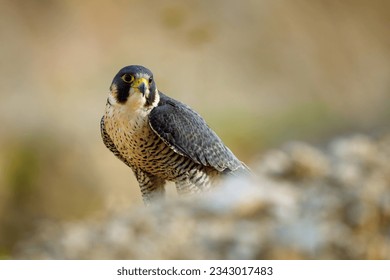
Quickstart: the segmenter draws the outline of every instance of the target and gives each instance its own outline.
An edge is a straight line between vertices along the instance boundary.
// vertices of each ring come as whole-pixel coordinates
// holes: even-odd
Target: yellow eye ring
[[[129,74],[123,74],[125,75],[121,76],[121,79],[125,82],[130,84],[131,83],[134,81],[134,76],[133,76]]]

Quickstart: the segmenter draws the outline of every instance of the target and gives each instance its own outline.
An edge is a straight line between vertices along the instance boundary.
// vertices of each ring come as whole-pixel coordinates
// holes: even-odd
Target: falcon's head
[[[114,78],[110,87],[110,92],[108,102],[110,105],[129,106],[134,110],[142,108],[146,108],[155,107],[159,101],[159,94],[151,71],[143,66],[135,65],[123,67]]]

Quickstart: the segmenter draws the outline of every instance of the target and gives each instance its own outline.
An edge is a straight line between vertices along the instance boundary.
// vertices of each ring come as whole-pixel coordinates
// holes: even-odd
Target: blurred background
[[[0,0],[0,258],[9,258],[16,243],[32,234],[38,223],[46,220],[71,221],[100,216],[109,211],[119,211],[130,204],[141,204],[140,192],[131,171],[105,148],[100,137],[99,122],[103,113],[110,83],[119,69],[126,65],[141,64],[153,70],[159,90],[189,105],[201,114],[239,158],[249,165],[266,150],[293,139],[320,145],[335,136],[358,132],[375,133],[389,129],[390,103],[390,2],[384,0],[362,1],[281,0],[267,1],[262,0],[136,1],[115,0],[109,1],[48,0],[42,1]]]

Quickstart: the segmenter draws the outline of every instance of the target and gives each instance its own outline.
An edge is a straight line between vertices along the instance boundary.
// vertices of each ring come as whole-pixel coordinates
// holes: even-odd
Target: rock
[[[377,139],[361,135],[334,140],[327,149],[321,150],[303,143],[290,143],[281,149],[266,153],[255,167],[257,178],[231,178],[212,191],[197,196],[160,201],[148,208],[141,206],[130,207],[126,212],[108,214],[105,218],[69,223],[46,222],[42,224],[31,237],[18,245],[13,257],[21,259],[390,259],[390,135]]]

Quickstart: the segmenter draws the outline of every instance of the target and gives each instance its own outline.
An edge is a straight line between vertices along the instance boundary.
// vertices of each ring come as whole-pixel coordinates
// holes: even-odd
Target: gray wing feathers
[[[208,126],[202,117],[184,104],[160,93],[160,104],[152,110],[149,116],[149,123],[154,132],[175,151],[190,158],[194,161],[200,164],[213,167],[220,172],[233,171],[243,166],[239,160],[234,155],[223,143],[219,137]]]

